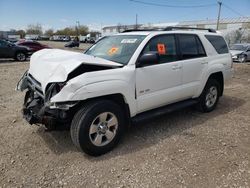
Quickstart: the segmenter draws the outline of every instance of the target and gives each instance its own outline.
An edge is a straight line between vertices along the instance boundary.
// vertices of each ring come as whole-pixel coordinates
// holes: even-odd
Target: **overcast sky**
[[[135,15],[138,14],[138,23],[145,23],[172,22],[210,19],[216,19],[218,11],[217,0],[208,0],[204,1],[198,0],[128,0],[0,0],[0,30],[19,29],[25,29],[29,23],[30,24],[40,23],[43,27],[44,30],[50,28],[57,29],[69,26],[74,26],[78,20],[82,24],[87,25],[92,29],[99,29],[104,26],[109,25],[115,25],[119,23],[124,24],[135,24]],[[243,16],[250,16],[250,0],[222,0],[223,5],[221,15],[222,18],[233,18]]]

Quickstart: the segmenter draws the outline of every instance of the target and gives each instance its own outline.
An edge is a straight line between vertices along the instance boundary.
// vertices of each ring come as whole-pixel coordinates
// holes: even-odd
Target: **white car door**
[[[182,80],[182,63],[178,61],[178,57],[177,53],[175,35],[163,35],[157,36],[151,39],[145,47],[142,54],[149,52],[158,52],[160,56],[160,62],[152,62],[152,64],[142,67],[136,67],[136,85],[137,107],[137,111],[138,113],[168,104],[178,101],[181,95],[180,95]]]
[[[202,79],[202,76],[206,71],[208,67],[208,57],[207,57],[204,49],[200,40],[198,36],[193,34],[178,34],[177,37],[178,37],[181,60],[183,70],[182,77],[182,82],[183,90],[181,98],[184,99],[192,98],[197,92],[200,86],[200,83]]]

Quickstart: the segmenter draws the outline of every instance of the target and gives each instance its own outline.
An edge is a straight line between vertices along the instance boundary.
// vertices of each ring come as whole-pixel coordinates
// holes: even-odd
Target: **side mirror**
[[[154,64],[158,64],[160,59],[159,53],[157,52],[148,52],[144,54],[139,58],[138,65],[138,67],[141,67]]]

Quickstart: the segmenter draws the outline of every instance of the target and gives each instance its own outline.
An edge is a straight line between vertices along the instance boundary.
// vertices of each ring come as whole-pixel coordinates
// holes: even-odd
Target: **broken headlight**
[[[47,102],[54,96],[59,93],[66,84],[67,83],[62,82],[64,83],[51,83],[47,88],[45,94],[45,102]]]

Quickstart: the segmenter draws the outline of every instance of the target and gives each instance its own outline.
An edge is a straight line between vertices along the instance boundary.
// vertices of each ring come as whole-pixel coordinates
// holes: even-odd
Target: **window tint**
[[[183,59],[197,58],[206,56],[206,54],[202,45],[198,37],[194,35],[188,35],[182,34],[184,35],[179,35],[180,51],[182,56],[182,60]]]
[[[205,36],[208,40],[213,46],[217,52],[217,53],[222,54],[230,52],[228,50],[228,49],[227,45],[224,39],[222,38],[224,37],[219,36],[209,35],[205,35]]]
[[[150,40],[148,44],[146,46],[143,51],[143,54],[149,52],[158,52],[160,56],[160,62],[158,63],[163,63],[172,62],[178,60],[178,57],[176,51],[175,39],[174,35],[161,35],[163,36],[158,36]],[[152,63],[153,65],[153,62]]]
[[[8,44],[4,41],[0,41],[0,47],[6,47],[7,45]]]

